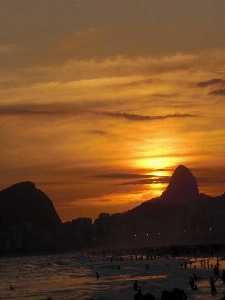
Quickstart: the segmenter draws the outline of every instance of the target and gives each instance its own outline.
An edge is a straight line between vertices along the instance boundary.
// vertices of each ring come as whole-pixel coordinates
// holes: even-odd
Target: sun
[[[134,162],[135,166],[141,169],[149,170],[155,174],[159,176],[165,176],[164,170],[165,171],[172,166],[177,165],[178,161],[178,159],[174,157],[151,157],[149,158],[142,158],[138,159]]]

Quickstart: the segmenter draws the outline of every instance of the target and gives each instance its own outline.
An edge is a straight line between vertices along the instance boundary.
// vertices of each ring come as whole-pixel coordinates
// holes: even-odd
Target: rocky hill
[[[54,207],[52,202],[45,193],[40,190],[36,188],[34,183],[27,181],[12,185],[11,187],[5,189],[0,192],[0,204],[1,224],[1,228],[5,228],[9,226],[16,226],[22,223],[31,223],[35,229],[48,229],[53,228],[61,224],[61,221]]]
[[[170,179],[169,185],[166,189],[158,199],[158,201],[166,203],[168,203],[185,204],[192,201],[197,199],[199,196],[199,191],[196,179],[188,168],[182,165],[179,165],[175,170]]]
[[[164,192],[158,197],[144,202],[140,205],[136,207],[128,212],[124,214],[124,219],[128,218],[128,214],[130,218],[139,218],[139,216],[143,217],[158,218],[162,217],[163,218],[176,216],[182,213],[183,215],[183,205],[194,200],[198,200],[204,196],[199,193],[197,182],[195,178],[189,169],[182,165],[179,165],[176,169],[172,175],[169,184]],[[209,196],[203,195],[207,197]]]

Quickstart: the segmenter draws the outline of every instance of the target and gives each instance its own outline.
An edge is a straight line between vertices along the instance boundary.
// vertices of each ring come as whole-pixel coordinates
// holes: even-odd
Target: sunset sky
[[[189,168],[197,180],[200,192],[212,195],[220,195],[225,192],[225,0],[219,0],[28,0],[0,0],[0,24],[1,36],[0,43],[1,73],[0,120],[1,144],[0,167],[1,176],[0,190],[22,181],[31,181],[49,196],[63,222],[80,217],[90,217],[94,220],[102,212],[112,213],[125,211],[161,194],[168,184],[169,178],[177,166],[182,164]]]

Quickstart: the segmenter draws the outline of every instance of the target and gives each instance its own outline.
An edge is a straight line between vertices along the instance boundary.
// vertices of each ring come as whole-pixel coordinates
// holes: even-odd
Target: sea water
[[[165,289],[170,291],[176,287],[184,289],[189,299],[219,299],[225,294],[225,287],[220,278],[216,281],[217,295],[213,296],[210,293],[209,277],[213,275],[212,269],[201,267],[200,262],[201,258],[191,258],[192,266],[189,265],[190,258],[182,257],[146,259],[138,259],[126,257],[122,260],[114,258],[111,263],[110,257],[104,256],[91,256],[68,254],[55,254],[53,255],[5,257],[1,258],[1,265],[0,278],[1,282],[0,291],[0,299],[24,299],[45,300],[49,298],[53,300],[63,299],[70,300],[74,299],[87,300],[91,298],[97,300],[130,300],[134,299],[133,282],[137,280],[143,294],[148,293],[152,293],[156,299],[160,300],[162,292]],[[194,273],[202,278],[196,282],[198,290],[191,290],[189,284],[189,279]],[[225,270],[225,262],[221,256],[220,261],[220,276],[222,270]],[[216,265],[216,258],[203,258],[210,260],[210,264]],[[180,267],[186,260],[188,264],[188,268],[184,269]],[[100,278],[96,279],[96,272],[99,273]],[[14,288],[10,291],[10,284]],[[149,269],[145,268],[148,263]]]

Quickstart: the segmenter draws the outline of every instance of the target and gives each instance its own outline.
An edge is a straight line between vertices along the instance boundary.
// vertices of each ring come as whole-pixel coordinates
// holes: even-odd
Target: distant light
[[[185,231],[184,232],[185,234]]]
[[[148,237],[148,234],[147,235]]]
[[[198,232],[198,229],[197,230]]]
[[[211,227],[210,230],[212,230]]]
[[[159,234],[160,236],[160,233]]]
[[[136,238],[136,233],[135,236]]]

